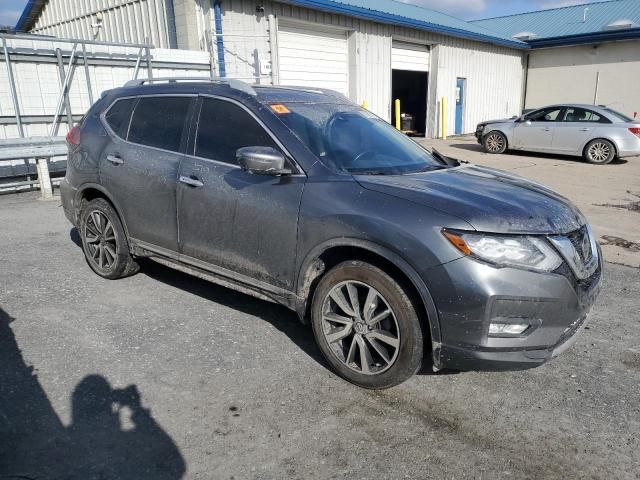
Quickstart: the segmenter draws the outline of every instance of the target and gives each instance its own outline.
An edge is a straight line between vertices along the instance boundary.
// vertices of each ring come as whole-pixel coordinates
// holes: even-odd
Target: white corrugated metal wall
[[[175,28],[172,7],[164,0],[49,0],[30,32],[64,38],[73,38],[92,39],[96,31],[91,25],[95,23],[99,12],[102,16],[102,26],[97,39],[104,41],[135,43],[144,43],[146,37],[154,45],[160,48],[175,48]]]
[[[433,137],[439,132],[438,117],[439,99],[444,95],[448,100],[448,132],[453,132],[455,119],[455,84],[457,76],[468,79],[463,132],[472,132],[477,121],[519,114],[523,78],[522,51],[401,27],[382,24],[267,0],[260,2],[253,0],[225,0],[222,4],[226,72],[228,76],[262,84],[278,83],[277,24],[280,19],[317,25],[343,28],[349,35],[349,93],[352,100],[361,104],[366,101],[373,112],[388,120],[391,116],[391,53],[393,40],[409,41],[432,46],[429,88],[428,132]],[[97,8],[88,0],[73,2],[50,0],[33,31],[61,36],[88,37],[97,10],[104,11],[104,27],[99,38],[142,42],[147,35],[158,46],[168,46],[170,22],[167,12],[168,0],[97,0]],[[185,0],[176,4],[175,20],[179,39],[187,35],[189,48],[208,49],[208,44],[213,43],[213,60],[218,59],[215,44],[210,37],[215,32],[211,0]]]
[[[263,2],[264,12],[256,12],[256,2],[251,0],[224,0],[223,5],[223,29],[225,36],[225,60],[228,75],[240,78],[254,78],[262,83],[270,83],[270,78],[263,76],[258,77],[259,59],[271,58],[275,71],[274,78],[277,82],[277,55],[269,40],[277,41],[277,22],[285,18],[288,25],[293,21],[310,24],[342,27],[352,32],[355,45],[350,63],[350,98],[360,105],[366,100],[373,112],[388,120],[391,116],[391,56],[393,40],[415,42],[437,48],[439,54],[431,56],[430,89],[437,89],[430,94],[435,100],[445,96],[448,101],[448,133],[454,132],[456,77],[467,78],[467,89],[463,132],[472,133],[478,121],[514,115],[520,112],[524,69],[522,62],[523,53],[519,50],[401,27],[396,27],[271,1]],[[431,102],[428,116],[429,135],[434,136],[439,132],[438,117],[438,102]]]

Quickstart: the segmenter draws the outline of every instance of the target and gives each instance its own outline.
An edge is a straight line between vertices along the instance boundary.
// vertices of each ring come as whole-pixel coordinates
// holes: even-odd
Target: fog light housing
[[[498,337],[516,337],[521,336],[532,326],[527,322],[521,322],[519,323],[491,323],[489,327],[489,336]]]

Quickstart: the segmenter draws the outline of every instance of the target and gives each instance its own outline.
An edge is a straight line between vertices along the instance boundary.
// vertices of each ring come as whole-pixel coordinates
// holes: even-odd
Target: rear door
[[[562,117],[562,121],[555,128],[553,140],[553,150],[559,153],[575,155],[581,155],[583,147],[599,126],[605,123],[611,123],[608,119],[591,110],[579,107],[567,107]]]
[[[267,284],[288,290],[292,289],[294,265],[297,240],[298,212],[306,176],[301,174],[279,177],[250,174],[239,167],[236,158],[237,149],[249,146],[268,146],[284,151],[260,122],[242,105],[224,98],[203,97],[199,102],[193,138],[179,172],[180,183],[177,190],[180,249],[186,261],[195,260],[208,264],[215,271],[235,277],[239,274]]]
[[[129,235],[134,239],[177,252],[176,194],[176,187],[179,165],[183,157],[180,152],[186,143],[185,127],[190,109],[196,96],[179,96],[157,95],[137,98],[130,119],[117,127],[117,133],[111,125],[113,139],[103,151],[100,166],[101,183],[114,198],[121,210]],[[111,108],[103,116],[108,125]]]
[[[523,121],[516,124],[513,135],[515,148],[534,151],[552,151],[553,135],[553,131],[560,122],[564,107],[549,107],[532,113],[526,116]]]

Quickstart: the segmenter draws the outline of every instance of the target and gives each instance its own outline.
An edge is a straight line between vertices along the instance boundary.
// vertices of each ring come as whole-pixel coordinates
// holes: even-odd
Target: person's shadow
[[[33,369],[25,363],[10,325],[13,319],[0,307],[0,478],[101,480],[132,479],[180,479],[187,468],[178,448],[166,432],[155,422],[148,409],[143,408],[137,388],[133,384],[124,389],[114,389],[105,378],[99,375],[88,375],[76,387],[72,395],[72,423],[66,428],[56,414]],[[128,413],[128,429],[124,424],[124,413]]]

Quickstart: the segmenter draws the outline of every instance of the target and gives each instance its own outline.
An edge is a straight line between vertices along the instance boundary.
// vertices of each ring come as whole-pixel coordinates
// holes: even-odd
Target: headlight
[[[463,254],[474,257],[497,266],[508,266],[548,272],[557,269],[562,263],[562,259],[556,252],[544,239],[530,236],[507,236],[455,231],[443,230],[444,236]]]

